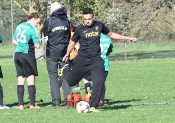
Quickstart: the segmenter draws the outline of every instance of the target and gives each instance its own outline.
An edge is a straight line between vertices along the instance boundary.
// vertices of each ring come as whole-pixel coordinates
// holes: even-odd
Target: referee
[[[100,97],[105,80],[105,75],[104,62],[100,56],[101,55],[100,46],[100,34],[102,33],[107,35],[111,38],[114,39],[125,40],[129,40],[135,43],[137,39],[134,37],[130,37],[124,36],[111,32],[102,22],[93,20],[95,19],[93,11],[91,8],[84,8],[83,13],[83,15],[84,23],[79,25],[76,29],[74,34],[72,38],[72,42],[69,43],[66,55],[63,57],[63,61],[67,60],[75,44],[78,40],[80,44],[80,48],[79,48],[77,57],[73,60],[72,65],[70,71],[67,71],[69,69],[62,71],[65,73],[64,75],[67,79],[69,85],[72,86],[76,85],[89,71],[91,73],[93,85],[92,92],[92,97],[90,101],[91,112],[100,112],[96,108],[100,99]],[[66,71],[69,73],[64,72]]]

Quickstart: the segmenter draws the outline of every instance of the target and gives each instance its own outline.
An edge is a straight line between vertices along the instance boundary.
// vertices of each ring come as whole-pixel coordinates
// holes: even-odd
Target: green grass
[[[0,122],[5,123],[42,123],[40,122],[49,123],[99,123],[156,123],[174,123],[175,119],[175,85],[174,80],[175,76],[174,72],[175,68],[175,64],[173,59],[167,60],[158,60],[154,59],[150,60],[131,60],[126,62],[122,61],[111,61],[110,63],[111,67],[106,83],[107,88],[105,104],[104,106],[100,108],[101,112],[95,113],[80,114],[73,108],[68,108],[64,106],[60,106],[59,108],[54,108],[50,106],[51,102],[50,88],[48,76],[45,61],[38,61],[38,69],[39,75],[36,79],[37,96],[37,104],[41,106],[41,109],[35,110],[28,110],[29,103],[27,89],[27,85],[25,88],[25,111],[20,111],[16,110],[17,102],[17,98],[16,89],[17,81],[15,67],[12,58],[11,51],[11,47],[0,47],[0,65],[2,66],[4,77],[4,79],[0,79],[4,92],[4,103],[12,108],[9,110],[0,110]],[[84,88],[82,82],[80,83],[81,89],[80,91],[83,96]],[[117,53],[118,50],[116,49],[113,55]],[[155,48],[153,45],[153,51]]]
[[[115,61],[124,61],[125,59],[125,49],[126,51],[126,60],[157,60],[161,60],[174,59],[175,57],[175,43],[173,42],[168,42],[170,43],[165,42],[161,43],[162,42],[152,44],[148,44],[144,42],[132,43],[130,43],[126,42],[126,48],[124,43],[119,43],[115,45],[114,46],[114,51],[110,56],[110,60]]]

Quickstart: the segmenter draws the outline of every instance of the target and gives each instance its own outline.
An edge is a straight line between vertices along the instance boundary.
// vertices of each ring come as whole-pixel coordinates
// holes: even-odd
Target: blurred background
[[[129,42],[121,41],[113,41],[114,45],[114,53],[111,53],[110,60],[114,61],[119,60],[136,60],[159,59],[175,59],[175,24],[174,26],[175,18],[175,0],[54,0],[61,3],[67,9],[67,13],[70,20],[73,25],[76,26],[83,22],[82,17],[82,12],[83,8],[88,7],[93,9],[97,20],[107,23],[110,30],[117,33],[128,36],[134,36],[138,38],[138,42],[133,44]],[[14,51],[14,47],[11,43],[14,30],[17,25],[27,19],[27,15],[32,12],[38,12],[42,14],[43,20],[38,30],[41,39],[43,39],[42,28],[44,21],[48,18],[50,13],[49,8],[50,4],[54,2],[53,0],[0,0],[0,34],[4,40],[0,45],[0,47],[11,47],[12,51],[11,56],[13,58]],[[42,40],[42,47],[38,50],[36,50],[36,59],[45,59],[45,45],[44,40]]]

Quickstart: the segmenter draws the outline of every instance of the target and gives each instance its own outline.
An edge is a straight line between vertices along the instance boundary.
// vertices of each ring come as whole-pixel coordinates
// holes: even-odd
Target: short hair
[[[84,8],[83,10],[83,14],[90,14],[94,15],[93,10],[90,8]]]
[[[51,4],[51,9],[55,10],[54,11],[58,9],[62,8],[61,4],[57,2],[55,2]]]
[[[32,18],[36,19],[40,18],[42,21],[42,16],[38,13],[36,12],[34,12],[28,15],[28,19],[26,20],[31,20]]]

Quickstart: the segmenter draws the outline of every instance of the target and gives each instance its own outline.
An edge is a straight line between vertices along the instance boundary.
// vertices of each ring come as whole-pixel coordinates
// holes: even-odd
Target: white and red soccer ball
[[[76,108],[78,113],[85,113],[89,112],[90,108],[90,106],[88,102],[84,101],[81,101],[77,103]]]

